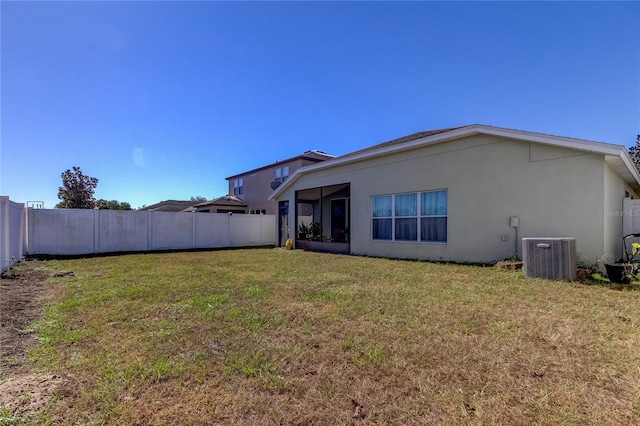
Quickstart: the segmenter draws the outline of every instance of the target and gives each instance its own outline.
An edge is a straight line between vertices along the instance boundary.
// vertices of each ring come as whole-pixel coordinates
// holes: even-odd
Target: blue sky
[[[418,131],[476,123],[631,146],[640,130],[640,2],[72,2],[0,2],[1,25],[1,157],[0,192],[15,201],[44,201],[47,209],[56,205],[61,172],[75,166],[99,180],[95,198],[126,201],[136,208],[167,199],[212,198],[227,194],[226,177],[313,149],[338,155]]]

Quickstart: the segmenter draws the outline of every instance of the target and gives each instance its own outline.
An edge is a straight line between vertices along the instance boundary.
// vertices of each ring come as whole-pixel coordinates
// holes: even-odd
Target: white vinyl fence
[[[625,236],[634,233],[640,233],[640,199],[623,198],[623,209],[622,213],[623,219],[623,236]],[[628,253],[632,253],[632,242],[640,242],[640,239],[636,238],[631,238],[625,241]]]
[[[632,233],[640,232],[640,199],[623,198],[623,210],[622,214],[623,218],[623,236],[628,235]]]
[[[25,229],[25,209],[24,204],[10,201],[8,196],[0,196],[0,250],[1,272],[11,268],[21,259],[24,253]]]
[[[260,215],[201,213],[103,210],[61,209],[28,209],[26,252],[31,255],[77,255],[114,252],[147,251],[182,249],[197,249],[275,245],[276,231],[276,218],[272,215]]]

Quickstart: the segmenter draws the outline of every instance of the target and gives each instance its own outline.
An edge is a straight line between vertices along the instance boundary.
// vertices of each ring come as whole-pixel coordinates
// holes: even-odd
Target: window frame
[[[289,166],[283,166],[275,169],[275,181],[278,182],[284,182],[289,176]]]
[[[378,196],[372,196],[371,209],[372,209],[371,213],[372,217],[371,228],[371,236],[372,240],[377,241],[393,241],[394,233],[393,229],[394,225],[393,215],[394,209],[394,200],[392,195],[382,195]],[[391,234],[391,238],[374,238],[374,232],[377,228],[376,229],[375,223],[390,223],[389,227]],[[374,209],[375,203],[376,198],[390,198],[391,202],[388,208],[389,213],[388,215],[383,213],[376,215],[377,211]],[[386,210],[386,206],[381,205],[381,210]]]
[[[243,178],[237,178],[239,179],[234,179],[234,184],[233,191],[234,195],[243,195]]]
[[[441,189],[387,194],[373,195],[371,198],[371,212],[370,235],[372,241],[379,242],[396,242],[426,244],[448,244],[448,188]],[[445,236],[445,240],[437,240],[423,239],[423,231],[422,227],[423,219],[428,219],[430,218],[445,218],[445,224],[444,232]],[[445,210],[444,214],[440,213],[434,214],[427,214],[427,212],[422,212],[423,194],[436,193],[439,192],[445,192]],[[397,218],[404,221],[408,219],[415,221],[415,239],[406,239],[397,237]],[[404,215],[398,211],[399,206],[396,202],[396,197],[403,197],[415,194],[415,214]],[[391,238],[376,238],[375,233],[376,225],[373,224],[377,221],[387,221],[391,219]],[[374,208],[376,199],[388,198],[391,197],[391,203],[390,216],[382,215],[376,215]],[[408,212],[413,214],[413,211]]]

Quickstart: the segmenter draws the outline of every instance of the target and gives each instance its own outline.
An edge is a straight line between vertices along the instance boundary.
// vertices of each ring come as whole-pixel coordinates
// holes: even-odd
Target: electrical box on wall
[[[517,228],[519,225],[519,220],[517,216],[511,216],[510,219],[510,226],[514,228]]]

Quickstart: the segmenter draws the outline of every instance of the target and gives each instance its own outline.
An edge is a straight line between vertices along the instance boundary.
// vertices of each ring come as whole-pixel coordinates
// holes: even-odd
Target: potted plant
[[[309,226],[308,228],[309,240],[316,241],[322,241],[323,237],[322,239],[320,224],[317,222],[312,222]]]
[[[621,259],[617,262],[609,264],[605,263],[605,267],[609,280],[613,283],[619,283],[628,284],[631,280],[631,279],[636,277],[636,272],[638,268],[638,263],[634,261],[637,255],[640,254],[640,243],[634,241],[631,245],[632,248],[631,253],[628,252],[625,240],[634,237],[640,237],[640,234],[629,234],[623,238],[623,242],[625,255],[625,259]]]
[[[301,222],[298,229],[298,239],[301,240],[306,240],[310,234],[310,228],[303,223],[305,222]]]
[[[585,281],[589,279],[593,274],[596,270],[594,265],[590,265],[583,262],[578,262],[577,267],[577,279],[581,281]]]
[[[607,272],[607,276],[612,283],[619,283],[628,284],[630,281],[630,275],[631,277],[633,267],[631,263],[619,262],[614,263],[605,264],[605,268]]]

